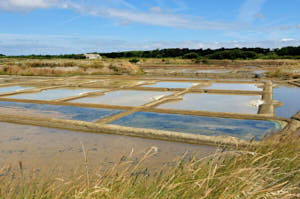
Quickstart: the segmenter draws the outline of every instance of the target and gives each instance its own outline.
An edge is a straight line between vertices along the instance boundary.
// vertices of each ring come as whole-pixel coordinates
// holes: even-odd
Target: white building
[[[85,54],[83,55],[87,58],[85,59],[95,59],[100,60],[103,58],[98,54]]]

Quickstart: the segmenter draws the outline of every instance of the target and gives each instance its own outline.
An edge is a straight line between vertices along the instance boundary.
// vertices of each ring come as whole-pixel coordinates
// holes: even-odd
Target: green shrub
[[[134,59],[130,59],[129,62],[135,64],[139,62],[140,60],[136,58],[132,58]]]
[[[183,56],[182,58],[185,59],[197,59],[199,57],[197,53],[193,52],[192,53],[188,53]]]

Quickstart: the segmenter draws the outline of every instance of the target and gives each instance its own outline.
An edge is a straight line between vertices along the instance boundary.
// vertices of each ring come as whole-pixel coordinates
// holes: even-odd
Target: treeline
[[[249,59],[264,58],[268,59],[268,58],[272,59],[289,58],[300,58],[300,46],[298,47],[286,47],[279,49],[272,49],[274,50],[263,48],[236,48],[228,49],[222,48],[213,50],[211,49],[194,49],[182,48],[184,49],[177,48],[157,50],[147,51],[133,51],[121,52],[103,53],[100,55],[110,58],[172,58],[177,57],[187,59],[207,58],[208,59]]]
[[[211,49],[195,49],[181,48],[161,49],[146,51],[134,51],[118,52],[104,53],[100,53],[101,56],[109,58],[172,58],[195,59],[255,59],[259,58],[264,59],[300,59],[300,46],[298,47],[284,47],[279,49],[257,48],[234,48],[228,49],[222,48],[213,50]],[[7,56],[0,54],[0,57],[28,58],[33,59],[52,59],[56,58],[75,59],[85,59],[85,56],[82,54],[54,55],[38,55],[16,56]]]
[[[58,55],[28,55],[12,56],[6,56],[2,54],[0,54],[0,57],[11,58],[19,58],[36,59],[60,59],[58,58],[63,59],[85,59],[86,57],[82,54],[74,54]]]

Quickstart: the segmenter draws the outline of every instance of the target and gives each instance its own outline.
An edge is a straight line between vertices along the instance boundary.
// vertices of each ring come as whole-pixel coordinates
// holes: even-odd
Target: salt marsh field
[[[217,147],[239,144],[246,145],[250,142],[257,144],[266,137],[279,133],[289,126],[292,117],[296,115],[299,110],[300,88],[287,83],[276,83],[271,80],[263,79],[224,79],[182,78],[143,76],[139,77],[129,76],[116,77],[112,76],[77,76],[61,78],[18,77],[11,80],[9,76],[2,76],[9,79],[0,86],[0,115],[1,137],[0,155],[2,163],[15,163],[21,160],[29,167],[36,164],[46,168],[53,158],[58,161],[66,159],[65,168],[69,171],[75,168],[76,162],[82,154],[82,146],[86,147],[93,168],[100,162],[104,165],[113,165],[121,156],[134,151],[139,156],[151,147],[159,152],[154,162],[147,162],[149,168],[155,169],[165,165],[172,164],[173,160],[187,152],[190,154],[197,153],[199,157],[204,157],[214,153]]]

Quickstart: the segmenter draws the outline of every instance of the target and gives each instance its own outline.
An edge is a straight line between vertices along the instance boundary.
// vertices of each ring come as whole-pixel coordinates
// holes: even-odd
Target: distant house
[[[103,58],[98,54],[85,54],[83,55],[87,58],[85,59],[95,59],[99,60]]]

